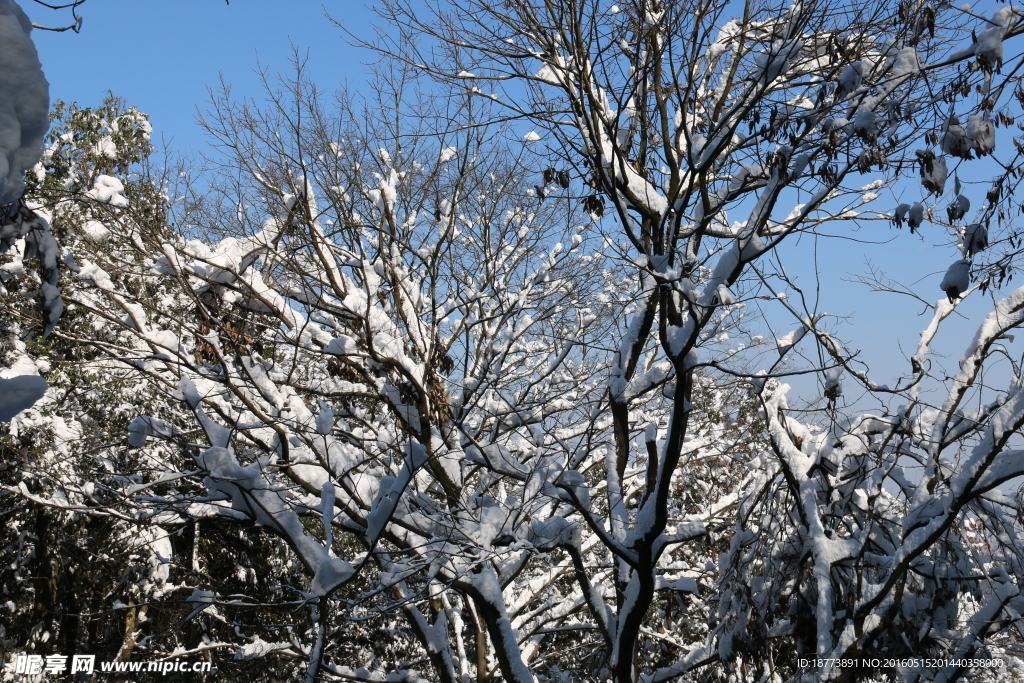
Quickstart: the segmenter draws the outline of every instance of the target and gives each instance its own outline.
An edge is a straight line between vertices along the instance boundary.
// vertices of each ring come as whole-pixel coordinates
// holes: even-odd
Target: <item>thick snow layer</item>
[[[88,237],[90,239],[97,242],[102,242],[106,240],[110,233],[110,231],[104,224],[99,221],[93,220],[89,220],[83,226],[83,230]]]
[[[970,257],[986,249],[988,245],[988,232],[987,227],[983,224],[974,223],[965,227],[961,249],[965,257]]]
[[[44,76],[36,50],[30,36],[31,22],[14,0],[0,0],[0,205],[11,203],[20,197],[24,188],[24,173],[37,163],[42,153],[43,139],[49,125],[49,86]]]
[[[139,416],[132,421],[128,428],[129,435],[128,440],[129,445],[135,447],[142,447],[147,443],[148,437],[169,438],[176,436],[180,431],[174,425],[160,419],[149,416]]]
[[[773,43],[770,49],[755,55],[755,70],[761,72],[761,78],[763,82],[770,83],[787,71],[794,61],[798,58],[803,47],[803,42],[799,40],[778,40]]]
[[[984,69],[988,70],[997,69],[1003,63],[1003,41],[1007,33],[1016,20],[1015,16],[1019,10],[1012,6],[1005,6],[996,11],[988,26],[978,34],[975,46],[975,54]]]
[[[897,54],[891,71],[889,75],[893,79],[905,77],[917,72],[921,69],[919,58],[916,51],[913,47],[903,47]]]
[[[962,125],[957,117],[952,114],[944,127],[945,131],[941,141],[942,150],[951,155],[966,159],[972,159],[975,150],[979,157],[989,155],[994,151],[996,144],[994,124],[985,117],[975,114],[970,117],[966,126]]]
[[[948,218],[950,222],[961,220],[970,211],[970,202],[968,198],[961,194],[958,194],[956,198],[947,209]]]
[[[777,347],[780,352],[784,354],[791,348],[801,341],[807,331],[807,327],[801,327],[790,332],[777,339]]]
[[[721,282],[716,289],[716,294],[719,300],[722,305],[733,305],[737,303],[736,299],[725,284]]]
[[[985,156],[992,153],[995,148],[995,128],[993,123],[981,115],[976,114],[969,117],[966,129],[966,134],[971,141],[979,156]]]
[[[406,488],[412,480],[415,473],[428,459],[428,453],[422,444],[410,443],[407,448],[407,456],[400,471],[396,477],[385,476],[381,478],[377,494],[370,511],[367,515],[367,530],[366,534],[371,546],[376,543],[380,535],[397,508],[400,499]]]
[[[26,375],[5,379],[0,379],[0,422],[8,422],[19,413],[31,407],[44,395],[48,387],[46,380],[38,375]]]
[[[555,516],[546,520],[534,519],[528,528],[527,539],[535,548],[543,552],[549,551],[555,548],[567,545],[580,546],[581,532],[578,525],[560,516]]]
[[[324,352],[329,354],[338,355],[353,355],[358,353],[358,344],[354,339],[346,335],[342,335],[329,342],[324,348]]]
[[[234,651],[234,660],[248,660],[260,658],[277,651],[285,651],[292,647],[291,643],[282,641],[280,642],[271,642],[265,641],[255,636],[252,641],[243,645]]]
[[[91,198],[102,203],[109,204],[116,207],[123,208],[128,207],[128,201],[123,194],[125,188],[120,180],[114,177],[105,175],[99,175],[96,179],[93,188],[85,194]]]
[[[921,178],[924,188],[930,192],[940,195],[944,192],[945,185],[948,175],[948,169],[945,157],[939,156],[931,160],[930,163],[924,165],[921,170]]]
[[[963,158],[971,158],[971,152],[972,146],[965,129],[958,119],[954,114],[950,116],[944,127],[945,131],[941,141],[941,148],[944,153]]]
[[[876,140],[878,132],[878,117],[876,113],[871,111],[861,111],[856,114],[853,124],[854,131],[865,140],[872,142]]]
[[[862,82],[865,69],[865,61],[857,61],[846,66],[840,76],[836,99],[840,100],[844,99],[861,87]]]
[[[911,208],[911,205],[906,203],[902,203],[897,206],[894,215],[894,222],[897,227],[901,227],[903,222],[906,218]]]
[[[924,205],[919,202],[915,202],[910,209],[908,215],[908,224],[912,232],[922,224],[924,216]]]
[[[829,368],[824,371],[825,385],[826,392],[832,392],[833,397],[841,394],[841,383],[842,369],[841,365],[836,367]]]
[[[439,163],[445,163],[451,160],[457,156],[458,150],[455,146],[449,146],[442,150],[439,156]]]
[[[947,271],[940,285],[940,289],[945,292],[951,301],[959,298],[970,286],[970,262],[965,259],[961,259],[952,264]]]

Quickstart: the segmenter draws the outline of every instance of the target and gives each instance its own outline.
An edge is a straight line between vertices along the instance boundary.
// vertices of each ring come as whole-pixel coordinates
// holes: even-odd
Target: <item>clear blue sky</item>
[[[173,139],[173,147],[180,152],[199,152],[204,140],[194,121],[197,108],[203,109],[208,99],[207,88],[217,86],[222,74],[238,97],[261,95],[254,70],[259,62],[272,74],[289,71],[294,46],[310,56],[310,76],[325,89],[346,82],[359,86],[368,69],[363,65],[373,57],[347,45],[341,30],[324,17],[328,12],[356,34],[368,35],[375,15],[361,3],[332,0],[233,0],[229,6],[222,0],[88,0],[79,10],[84,19],[81,33],[34,31],[34,36],[51,90],[51,98],[92,106],[99,104],[108,90],[149,114],[156,133]],[[20,3],[35,23],[53,26],[70,23],[67,11],[52,11],[27,0]]]

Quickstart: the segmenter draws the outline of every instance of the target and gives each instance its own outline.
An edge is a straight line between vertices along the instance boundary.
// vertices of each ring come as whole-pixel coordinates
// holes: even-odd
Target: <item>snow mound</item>
[[[4,379],[0,378],[0,422],[9,422],[19,413],[33,406],[45,393],[48,387],[46,380],[38,375],[26,375]]]
[[[118,179],[114,177],[105,175],[99,175],[96,179],[93,188],[85,194],[91,198],[99,202],[108,204],[120,208],[126,208],[129,204],[127,198],[122,194],[125,190],[123,183]]]
[[[24,189],[24,173],[38,162],[42,153],[44,136],[49,126],[49,86],[43,74],[37,52],[30,36],[31,22],[14,0],[0,0],[0,205],[17,201]]]
[[[970,286],[970,261],[966,259],[961,259],[952,264],[947,271],[940,285],[940,289],[946,293],[950,303],[957,301]]]

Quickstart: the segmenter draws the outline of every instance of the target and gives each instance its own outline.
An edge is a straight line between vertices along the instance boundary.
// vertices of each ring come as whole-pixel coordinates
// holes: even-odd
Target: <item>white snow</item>
[[[456,157],[458,151],[456,147],[450,146],[443,149],[440,154],[438,162],[443,164]]]
[[[922,165],[921,174],[922,184],[928,191],[939,195],[943,194],[945,185],[948,175],[948,167],[944,156],[930,158],[930,161]]]
[[[776,340],[777,348],[781,354],[785,354],[791,348],[797,344],[803,338],[807,331],[807,327],[801,327],[791,331]]]
[[[961,220],[970,210],[971,205],[969,199],[962,194],[958,194],[956,198],[947,209],[947,214],[950,222]]]
[[[123,183],[118,179],[114,177],[105,175],[99,175],[96,179],[93,188],[86,193],[87,196],[99,202],[108,204],[120,208],[126,208],[129,204],[127,198],[123,196],[124,188]]]
[[[853,122],[853,129],[858,135],[867,141],[874,142],[877,137],[878,130],[877,119],[877,114],[872,111],[859,111],[856,115]]]
[[[943,151],[951,155],[966,159],[971,159],[975,150],[979,156],[986,156],[994,151],[996,144],[994,124],[984,116],[976,114],[969,117],[966,127],[962,125],[957,117],[951,114],[944,126],[944,132],[941,142],[941,147]]]
[[[955,262],[949,267],[940,284],[940,289],[946,293],[950,301],[954,301],[964,294],[970,288],[970,262],[966,259],[962,259]]]
[[[995,148],[995,128],[993,123],[985,117],[978,114],[973,114],[968,120],[966,127],[966,134],[979,156],[985,156],[992,153]]]
[[[912,47],[904,47],[899,52],[896,57],[893,67],[890,73],[890,78],[901,78],[915,73],[921,69],[919,58],[916,50]]]
[[[358,345],[356,340],[346,335],[342,335],[330,341],[323,349],[325,353],[336,355],[353,355],[358,353]]]
[[[983,224],[976,223],[969,225],[965,228],[961,248],[963,255],[968,258],[984,250],[988,247],[988,232],[987,227]]]
[[[149,549],[151,554],[148,559],[149,571],[148,580],[141,581],[140,588],[144,588],[148,582],[157,586],[161,586],[167,582],[170,574],[170,565],[173,559],[173,548],[167,531],[155,526],[143,526],[138,531],[139,538]]]
[[[941,142],[941,148],[945,153],[962,158],[971,158],[970,152],[971,146],[970,142],[967,138],[966,131],[956,116],[951,114],[944,126],[944,133]]]
[[[825,382],[825,388],[826,392],[831,391],[838,395],[841,393],[841,384],[840,382],[843,370],[841,366],[837,366],[835,367],[826,369],[824,372]]]
[[[385,476],[381,477],[377,494],[370,511],[366,516],[367,528],[366,535],[371,546],[376,543],[385,526],[397,509],[400,498],[416,472],[427,460],[428,454],[424,446],[417,443],[410,443],[407,447],[407,454],[400,471],[396,477]]]
[[[915,202],[910,209],[907,222],[912,231],[919,227],[922,224],[924,216],[924,205],[919,202]]]
[[[906,219],[907,215],[911,208],[911,205],[906,203],[902,203],[897,206],[894,215],[894,222],[898,227],[902,227],[902,222]]]
[[[260,658],[277,651],[284,651],[288,650],[292,647],[291,643],[283,641],[279,642],[270,642],[263,640],[257,636],[254,636],[252,641],[235,650],[234,655],[234,660],[247,660]]]
[[[724,283],[721,283],[716,289],[716,294],[721,305],[733,305],[737,303],[736,298]]]
[[[48,387],[46,380],[38,375],[24,375],[8,378],[0,378],[0,422],[8,422],[21,412],[33,406],[45,393]]]
[[[865,61],[856,61],[846,66],[842,72],[839,79],[839,86],[837,90],[837,99],[845,99],[861,86],[865,65]]]
[[[761,77],[762,82],[769,83],[773,81],[788,70],[794,61],[798,58],[803,47],[803,41],[795,39],[789,40],[776,40],[768,50],[755,54],[755,70],[762,72]]]
[[[109,276],[102,268],[95,264],[85,260],[79,271],[78,276],[82,281],[91,282],[101,289],[108,291],[114,291],[114,285]]]
[[[1003,64],[1003,41],[1010,28],[1016,21],[1015,15],[1020,11],[1011,4],[998,9],[985,29],[978,34],[975,46],[975,54],[978,58],[979,63],[987,70],[997,70]]]
[[[89,220],[81,227],[90,240],[101,242],[105,241],[110,234],[110,230],[105,225],[99,221]]]
[[[172,437],[178,434],[179,430],[173,425],[163,420],[149,416],[139,416],[132,421],[128,427],[129,436],[128,441],[129,445],[136,447],[141,447],[146,444],[150,436],[166,438]]]
[[[110,136],[104,136],[95,144],[92,150],[92,153],[97,156],[101,156],[113,159],[117,158],[117,147],[113,140]]]
[[[24,188],[24,174],[38,162],[42,153],[43,140],[49,125],[49,87],[43,73],[36,49],[31,38],[31,22],[14,0],[0,0],[0,205],[8,204],[20,198]]]

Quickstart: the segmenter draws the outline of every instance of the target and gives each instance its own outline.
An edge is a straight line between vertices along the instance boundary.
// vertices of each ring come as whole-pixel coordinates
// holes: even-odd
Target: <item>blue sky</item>
[[[205,139],[195,122],[197,107],[203,110],[208,99],[207,88],[217,86],[222,75],[237,97],[261,95],[255,70],[259,62],[272,74],[288,71],[294,47],[309,55],[310,76],[322,87],[328,88],[343,83],[359,84],[368,72],[364,63],[373,57],[347,45],[341,30],[324,17],[328,12],[357,34],[368,35],[375,15],[362,4],[331,0],[233,0],[229,6],[222,0],[88,0],[79,10],[84,19],[81,33],[34,31],[34,35],[47,78],[51,85],[51,98],[92,106],[99,104],[108,90],[150,115],[156,133],[173,139],[173,147],[181,153],[201,151]],[[70,15],[23,0],[22,5],[36,23],[54,26],[69,23]]]
[[[77,102],[83,106],[97,106],[108,90],[150,115],[156,134],[168,140],[173,152],[199,157],[206,141],[195,120],[197,110],[205,110],[209,88],[218,86],[221,78],[231,84],[233,96],[263,98],[256,70],[258,63],[271,75],[289,72],[294,47],[309,56],[308,73],[321,88],[330,89],[345,83],[363,90],[371,54],[348,46],[341,30],[324,17],[328,12],[359,36],[371,36],[375,15],[361,4],[328,0],[233,0],[229,6],[222,0],[89,0],[80,9],[85,21],[80,34],[37,31],[35,37],[51,88],[51,99]],[[937,226],[924,226],[924,240],[883,222],[869,222],[857,232],[850,223],[847,237],[886,244],[869,245],[838,239],[819,240],[819,268],[823,272],[820,310],[850,319],[836,328],[840,336],[865,352],[864,358],[878,374],[876,381],[891,382],[891,374],[908,371],[906,360],[929,318],[920,302],[891,294],[874,294],[841,279],[866,270],[865,258],[905,284],[918,283],[917,290],[930,300],[943,296],[937,287],[946,268],[958,256],[952,248],[932,246],[943,238]],[[951,371],[986,307],[978,300],[971,321],[949,321],[957,334],[942,334],[936,346],[953,356],[947,360]],[[805,237],[787,267],[813,292],[811,238]],[[23,5],[35,22],[52,25],[67,23],[69,16],[23,0]],[[898,198],[884,190],[876,208],[887,211],[921,192],[915,187]],[[971,189],[971,201],[980,207],[985,186]],[[779,335],[794,325],[780,321]]]

